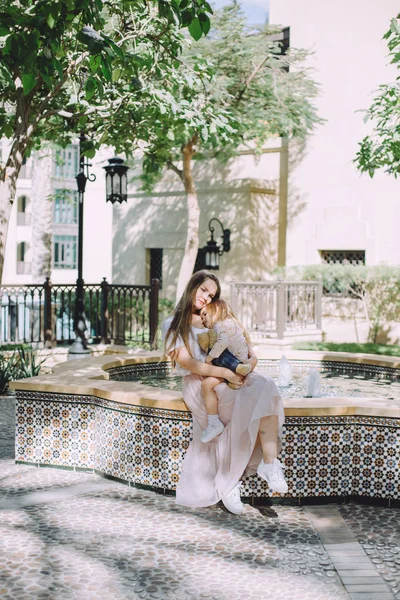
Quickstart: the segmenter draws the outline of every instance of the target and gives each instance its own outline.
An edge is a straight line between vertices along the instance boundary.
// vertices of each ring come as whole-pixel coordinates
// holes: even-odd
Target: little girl
[[[247,333],[240,324],[228,303],[220,298],[201,308],[200,315],[204,326],[214,331],[218,338],[206,357],[205,362],[227,368],[241,375],[245,376],[253,369],[248,362],[250,339]],[[225,428],[218,415],[218,402],[215,387],[225,380],[214,377],[207,377],[202,381],[201,388],[208,416],[208,427],[202,432],[201,441],[206,444],[220,434]]]

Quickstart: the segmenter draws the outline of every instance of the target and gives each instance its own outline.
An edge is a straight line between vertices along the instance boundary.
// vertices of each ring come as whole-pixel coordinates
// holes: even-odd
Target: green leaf
[[[4,25],[0,25],[0,37],[2,37],[6,36],[10,33],[9,29],[5,26]]]
[[[90,101],[94,95],[97,88],[97,84],[95,79],[91,77],[89,77],[86,82],[85,89],[86,98],[89,102]]]
[[[202,31],[204,35],[207,35],[210,30],[211,24],[209,17],[204,13],[201,13],[199,16],[200,23]]]
[[[96,150],[93,148],[89,149],[88,149],[83,152],[84,155],[89,158],[94,158],[95,154],[96,154]]]
[[[398,53],[395,53],[392,60],[391,59],[391,63],[393,63],[400,62],[400,52],[396,52]]]
[[[23,87],[23,91],[25,96],[29,94],[32,91],[36,84],[36,77],[32,74],[26,74],[21,76]]]
[[[103,33],[102,36],[108,44],[109,46],[113,51],[116,56],[122,59],[124,58],[124,53],[121,48],[114,43],[114,41]]]
[[[192,10],[184,10],[182,13],[182,20],[183,26],[187,26],[191,24],[192,20],[193,20],[194,14]]]
[[[197,41],[201,38],[203,33],[199,18],[195,17],[191,22],[188,27],[190,35]]]
[[[120,68],[115,68],[117,69],[113,69],[112,74],[112,80],[114,83],[118,82],[121,76],[121,72],[122,72]]]
[[[55,20],[52,14],[50,12],[47,17],[46,21],[50,29],[53,29],[55,24]]]
[[[86,26],[78,33],[77,37],[78,41],[86,45],[91,54],[99,54],[104,49],[106,41],[91,27]]]
[[[172,141],[176,140],[175,139],[175,138],[174,134],[172,130],[169,130],[167,133],[167,138]]]

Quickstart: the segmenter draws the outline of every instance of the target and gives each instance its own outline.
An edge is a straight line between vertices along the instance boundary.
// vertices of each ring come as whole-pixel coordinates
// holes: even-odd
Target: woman
[[[183,376],[183,399],[193,415],[193,439],[185,456],[176,494],[177,504],[193,507],[208,506],[221,500],[229,511],[235,514],[241,514],[244,508],[240,498],[240,479],[244,473],[251,474],[257,472],[259,476],[267,481],[270,488],[283,494],[288,490],[283,475],[282,466],[277,457],[284,417],[283,403],[272,378],[252,372],[244,378],[228,369],[205,363],[205,353],[198,344],[196,334],[205,330],[200,314],[202,308],[221,296],[218,277],[203,269],[192,276],[172,316],[163,321],[162,330],[166,352],[177,365],[177,373]],[[218,415],[225,426],[223,433],[207,444],[201,444],[201,434],[207,425],[207,415],[201,391],[201,382],[205,376],[217,377],[241,386],[236,391],[223,382],[215,388],[218,398]],[[258,362],[253,350],[249,345],[249,361],[253,370]]]

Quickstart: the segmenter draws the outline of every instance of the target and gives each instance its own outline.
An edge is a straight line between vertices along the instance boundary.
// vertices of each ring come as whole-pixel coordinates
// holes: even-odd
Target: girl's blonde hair
[[[215,300],[210,304],[204,307],[211,318],[213,322],[222,321],[229,318],[233,320],[242,330],[247,343],[251,346],[251,341],[250,337],[248,333],[240,322],[235,315],[231,307],[228,302],[220,298]]]
[[[216,284],[217,288],[213,301],[219,298],[221,291],[219,280],[214,274],[206,270],[200,270],[192,275],[173,313],[173,317],[168,331],[166,335],[164,347],[165,353],[168,354],[175,345],[178,337],[180,335],[190,356],[192,356],[192,352],[190,348],[189,339],[191,324],[191,319],[193,312],[193,305],[197,290],[208,278]]]

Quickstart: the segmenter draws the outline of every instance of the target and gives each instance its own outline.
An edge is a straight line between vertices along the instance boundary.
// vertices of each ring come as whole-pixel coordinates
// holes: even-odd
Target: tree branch
[[[43,117],[43,112],[51,100],[56,97],[70,76],[76,69],[83,60],[89,56],[89,52],[83,52],[77,59],[71,63],[64,73],[63,77],[54,89],[49,92],[45,98],[41,103],[36,111],[37,115],[32,125],[32,132],[36,127],[37,125]]]
[[[245,82],[243,89],[240,91],[235,100],[236,103],[239,103],[241,100],[251,82],[260,70],[269,59],[269,57],[266,57],[254,70],[250,75]]]
[[[173,164],[172,159],[169,159],[166,164],[167,168],[175,172],[181,180],[182,182],[183,180],[183,171],[177,167]]]

